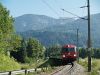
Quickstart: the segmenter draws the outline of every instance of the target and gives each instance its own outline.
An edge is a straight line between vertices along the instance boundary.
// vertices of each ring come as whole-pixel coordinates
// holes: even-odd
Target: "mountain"
[[[18,33],[19,34],[26,38],[33,37],[34,37],[41,41],[44,45],[49,46],[53,44],[59,43],[60,44],[72,43],[76,44],[76,34],[78,28],[79,30],[79,46],[86,47],[87,45],[87,40],[88,26],[87,22],[89,21],[81,19],[74,20],[76,19],[67,18],[63,18],[57,19],[42,15],[35,15],[31,14],[27,14],[25,15],[20,16],[16,18],[15,19],[15,26],[16,30]],[[98,14],[91,15],[91,33],[92,39],[91,37],[92,42],[92,46],[95,47],[100,47],[99,45],[100,43],[100,39],[99,41],[100,35],[99,31],[100,27],[100,13]],[[86,18],[88,17],[83,17]],[[70,38],[65,38],[68,37]]]
[[[74,30],[78,28],[81,32],[86,32],[88,27],[87,23],[88,25],[88,21],[86,20],[80,19],[75,20],[74,21],[58,26],[60,25],[56,25],[52,27],[53,26],[45,28],[44,30],[48,31],[52,31],[56,32],[54,31],[59,32],[59,31],[62,32],[60,31],[65,32],[63,31],[67,32],[66,31]],[[96,31],[100,32],[98,31],[100,27],[100,14],[93,14],[95,15],[91,15],[91,25],[92,31],[95,31],[98,32]],[[87,20],[87,17],[83,17],[86,18]]]
[[[73,21],[75,19],[67,19],[69,18],[65,19],[57,19],[53,18],[43,15],[27,14],[20,16],[15,18],[14,27],[15,25],[15,30],[18,32],[22,32],[30,30],[41,30],[47,27],[51,26],[60,25]]]
[[[88,44],[87,43],[88,28],[88,21],[86,20],[80,19],[78,19],[72,22],[68,23],[67,23],[61,26],[58,26],[48,27],[43,30],[50,31],[57,32],[61,31],[59,32],[68,32],[76,34],[77,29],[79,29],[79,37],[82,37],[83,39],[78,39],[81,41],[83,41],[84,38],[85,42],[84,40],[84,45]],[[100,35],[100,13],[98,14],[91,15],[91,36],[92,46],[95,47],[100,47],[99,45],[100,43],[100,39],[99,41]],[[86,18],[87,20],[87,17],[83,17]]]

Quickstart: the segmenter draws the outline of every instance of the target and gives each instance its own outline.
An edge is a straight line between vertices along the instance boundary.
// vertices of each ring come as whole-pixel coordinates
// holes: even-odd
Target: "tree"
[[[23,39],[21,42],[21,46],[18,52],[19,58],[17,58],[20,62],[25,63],[26,62],[27,54],[26,45],[27,47],[26,41]]]
[[[100,58],[100,49],[99,48],[95,48],[93,49],[94,51],[93,57],[96,58]]]
[[[87,49],[85,48],[80,48],[79,51],[79,57],[84,58],[88,57],[87,56]]]
[[[12,36],[11,45],[13,49],[12,51],[16,51],[17,52],[21,46],[22,38],[21,36],[15,34]]]
[[[35,59],[42,58],[44,53],[44,48],[43,47],[38,40],[31,38],[30,37],[27,43],[27,56]]]
[[[51,56],[55,57],[59,57],[61,53],[61,45],[57,44],[54,45],[46,49],[45,54],[46,57],[51,57]]]
[[[10,15],[8,10],[0,3],[0,52],[3,53],[7,53],[10,49],[11,51],[11,44],[10,43],[13,31],[14,31],[13,28],[13,24],[14,20],[13,19]]]

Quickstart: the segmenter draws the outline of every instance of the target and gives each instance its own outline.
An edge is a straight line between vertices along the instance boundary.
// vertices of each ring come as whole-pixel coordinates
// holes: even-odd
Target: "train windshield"
[[[75,48],[62,48],[62,52],[70,52],[75,51]]]

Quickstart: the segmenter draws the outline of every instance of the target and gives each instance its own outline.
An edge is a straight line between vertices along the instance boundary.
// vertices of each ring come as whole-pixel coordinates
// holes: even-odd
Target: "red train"
[[[76,49],[76,46],[71,44],[67,44],[69,45],[64,45],[61,50],[61,57],[63,61],[68,62],[72,62],[76,60],[78,56],[78,53]]]

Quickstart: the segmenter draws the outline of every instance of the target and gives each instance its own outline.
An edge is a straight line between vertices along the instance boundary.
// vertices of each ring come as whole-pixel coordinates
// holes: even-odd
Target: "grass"
[[[88,75],[98,75],[98,71],[100,71],[100,59],[92,59],[92,70],[90,74]],[[88,61],[87,63],[87,58],[83,59],[80,59],[79,65],[80,64],[86,68],[87,70],[87,65]]]
[[[46,61],[42,59],[37,62],[35,61],[30,63],[22,64],[21,65],[21,69],[29,69],[36,68],[45,62]]]
[[[50,66],[46,67],[48,68],[43,68],[43,70],[39,72],[28,73],[27,75],[41,75],[42,74],[43,75],[43,73],[48,74],[49,74],[53,72],[55,68]]]
[[[14,58],[10,58],[10,57],[3,54],[0,54],[0,72],[8,71],[15,70],[19,70],[21,68],[20,64],[16,62]]]

